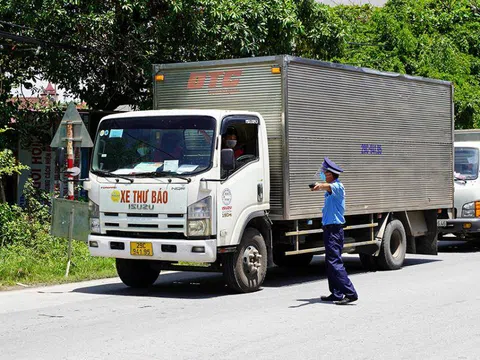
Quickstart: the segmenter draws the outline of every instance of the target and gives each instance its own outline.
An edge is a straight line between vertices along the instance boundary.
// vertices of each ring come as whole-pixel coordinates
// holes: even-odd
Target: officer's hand
[[[312,191],[317,191],[321,190],[321,184],[317,183],[315,183],[315,185],[312,189]]]

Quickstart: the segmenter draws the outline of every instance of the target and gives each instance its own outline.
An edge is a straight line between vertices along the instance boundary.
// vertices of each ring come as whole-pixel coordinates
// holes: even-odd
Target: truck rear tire
[[[151,267],[149,261],[145,260],[140,260],[126,259],[116,258],[116,266],[117,272],[120,278],[124,284],[130,287],[135,288],[145,288],[153,284],[157,279],[161,270],[156,270]]]
[[[407,244],[406,237],[406,232],[401,221],[396,219],[390,222],[386,227],[383,237],[378,258],[378,265],[383,270],[395,270],[400,269],[403,265],[405,257]]]
[[[267,248],[263,236],[257,229],[251,228],[246,228],[239,246],[237,252],[225,254],[223,261],[224,273],[224,277],[227,284],[233,291],[244,293],[256,291],[260,288],[265,278],[267,269]]]
[[[309,253],[297,255],[293,255],[287,256],[283,253],[293,250],[293,247],[286,244],[277,244],[273,246],[273,260],[276,265],[280,267],[295,268],[304,267],[309,265],[313,257],[313,253]]]

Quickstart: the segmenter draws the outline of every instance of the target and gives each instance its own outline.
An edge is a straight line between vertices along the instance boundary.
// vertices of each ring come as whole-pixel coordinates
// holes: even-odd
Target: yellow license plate
[[[130,254],[134,256],[153,256],[153,250],[152,243],[148,242],[131,242],[130,245]]]

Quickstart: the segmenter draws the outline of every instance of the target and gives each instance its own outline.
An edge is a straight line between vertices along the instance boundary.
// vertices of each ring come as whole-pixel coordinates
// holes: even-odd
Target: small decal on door
[[[232,206],[223,206],[222,209],[222,218],[227,218],[232,217]]]
[[[230,204],[232,200],[232,195],[231,191],[227,188],[223,190],[222,195],[222,201],[224,205],[230,205]]]

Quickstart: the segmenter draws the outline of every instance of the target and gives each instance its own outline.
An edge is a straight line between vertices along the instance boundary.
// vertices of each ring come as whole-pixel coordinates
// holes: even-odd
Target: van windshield
[[[455,172],[463,177],[467,180],[473,180],[477,179],[478,175],[479,165],[479,150],[475,148],[459,147],[455,147]]]
[[[106,119],[100,123],[96,139],[92,162],[92,172],[134,176],[138,175],[155,173],[188,174],[197,174],[211,168],[214,140],[215,119],[207,116],[150,116],[148,117],[130,117]]]

